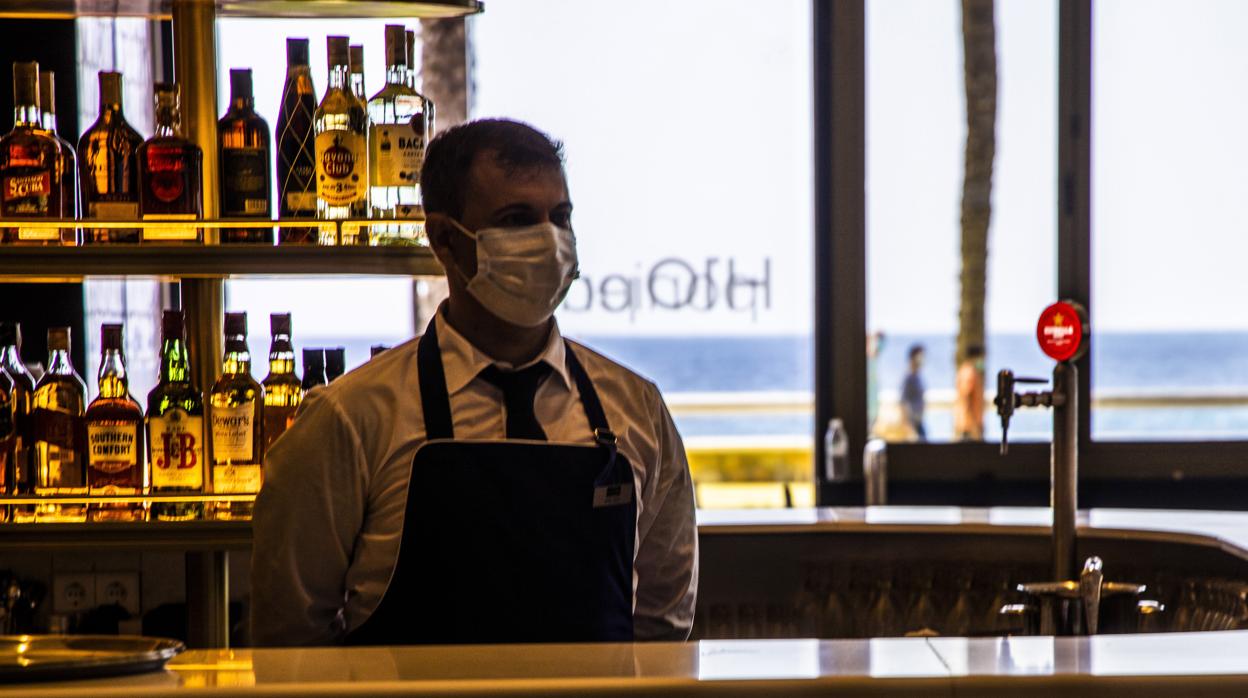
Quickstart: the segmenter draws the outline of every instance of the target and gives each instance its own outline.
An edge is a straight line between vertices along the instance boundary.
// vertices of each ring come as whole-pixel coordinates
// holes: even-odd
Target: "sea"
[[[1092,337],[1093,438],[1100,440],[1248,439],[1248,332],[1212,332],[1204,333],[1102,333]],[[815,427],[810,410],[750,412],[751,395],[764,402],[778,395],[808,399],[813,392],[814,348],[812,336],[572,336],[655,382],[670,402],[679,403],[679,396],[697,393],[700,400],[718,393],[742,410],[713,414],[673,412],[677,424],[684,437],[815,436]],[[909,346],[923,345],[926,359],[921,371],[930,404],[924,421],[930,441],[947,441],[952,434],[952,419],[948,407],[954,384],[954,336],[930,334],[888,334],[874,365],[881,404],[895,401],[906,372]],[[1018,376],[1049,378],[1054,364],[1039,351],[1033,334],[994,334],[987,339],[986,384],[994,391],[996,371],[1009,367]],[[1020,411],[1011,425],[1011,440],[1045,440],[1049,439],[1051,416],[1046,409]],[[349,365],[357,365],[368,357],[369,341],[346,342]],[[1224,401],[1210,406],[1168,406],[1164,403],[1175,398],[1219,397]],[[985,439],[999,439],[1000,427],[989,403]],[[332,345],[344,342],[308,338],[307,345]],[[1113,406],[1096,407],[1096,399],[1115,398]],[[1244,405],[1225,405],[1226,397],[1242,397]],[[1122,407],[1122,402],[1148,402]]]

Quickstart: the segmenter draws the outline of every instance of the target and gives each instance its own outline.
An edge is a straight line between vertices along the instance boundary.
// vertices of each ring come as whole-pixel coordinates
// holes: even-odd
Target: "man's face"
[[[570,229],[572,208],[563,171],[559,168],[549,167],[524,168],[509,171],[497,162],[492,152],[485,152],[478,155],[470,171],[469,184],[460,223],[472,232],[486,228],[527,226],[548,222]],[[459,232],[452,232],[442,238],[451,255],[468,279],[476,274],[476,254],[474,241]],[[434,239],[435,248],[442,246]]]

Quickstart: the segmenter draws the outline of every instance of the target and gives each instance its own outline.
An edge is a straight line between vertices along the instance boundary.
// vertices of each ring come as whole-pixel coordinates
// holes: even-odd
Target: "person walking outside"
[[[925,399],[925,389],[921,373],[925,355],[925,350],[923,344],[917,343],[910,346],[908,352],[909,370],[903,382],[901,392],[901,403],[905,417],[916,434],[919,441],[927,441],[924,423]]]

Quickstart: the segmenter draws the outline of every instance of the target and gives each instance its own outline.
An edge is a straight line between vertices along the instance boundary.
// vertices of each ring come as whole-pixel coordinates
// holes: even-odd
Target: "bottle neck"
[[[295,354],[288,336],[280,335],[273,340],[269,354],[269,374],[275,376],[282,375],[294,375]]]
[[[329,89],[334,89],[349,90],[350,80],[350,73],[348,65],[336,65],[331,70],[329,76]]]
[[[408,75],[408,71],[405,65],[401,64],[387,66],[387,83],[395,85],[408,85],[409,81]]]
[[[160,379],[162,383],[189,383],[189,363],[186,345],[181,339],[166,339],[163,343],[161,352],[162,356],[160,371]]]
[[[244,339],[235,337],[227,339],[223,359],[222,372],[226,375],[241,375],[250,373],[251,355]]]
[[[98,377],[99,397],[104,398],[128,398],[128,385],[124,357],[119,350],[106,349],[102,354],[100,371]]]
[[[15,106],[14,115],[14,125],[38,128],[42,128],[41,111],[37,105],[25,104],[20,104]]]
[[[254,111],[254,95],[250,94],[237,94],[231,93],[231,105],[230,110],[236,112],[247,112]]]
[[[41,118],[42,128],[54,134],[57,132],[56,124],[56,116],[54,112],[44,111],[41,114]]]
[[[25,375],[27,371],[21,357],[17,346],[10,344],[0,348],[0,366],[3,366],[12,375],[15,371]]]
[[[52,350],[49,356],[49,365],[45,372],[47,374],[71,376],[75,374],[70,355],[67,350]]]
[[[364,76],[360,73],[350,73],[350,78],[351,92],[359,98],[363,99],[364,93]]]
[[[177,135],[177,112],[171,108],[165,107],[158,107],[156,114],[157,121],[154,131],[154,137],[170,138]]]

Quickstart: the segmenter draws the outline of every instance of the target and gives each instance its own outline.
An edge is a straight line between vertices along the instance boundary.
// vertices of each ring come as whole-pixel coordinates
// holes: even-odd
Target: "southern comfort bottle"
[[[309,65],[309,41],[305,38],[288,38],[286,43],[288,68],[276,125],[277,141],[277,176],[279,217],[283,220],[303,218],[311,219],[317,217],[317,199],[314,120],[317,103]],[[318,240],[316,227],[282,228],[279,233],[279,239],[282,244],[315,244]]]
[[[136,152],[144,140],[125,120],[122,104],[123,81],[121,72],[101,71],[98,75],[100,107],[99,117],[82,135],[78,143],[82,218],[99,220],[137,220],[139,216],[139,184]],[[85,243],[138,243],[141,235],[137,228],[121,229],[87,228],[84,232]]]
[[[252,82],[252,71],[248,69],[232,69],[230,73],[231,103],[227,112],[218,122],[218,134],[220,153],[219,179],[221,192],[221,214],[227,218],[256,218],[268,223],[270,216],[271,164],[269,126],[255,111]],[[221,242],[273,244],[273,228],[266,225],[253,228],[222,228],[220,235]]]
[[[86,403],[86,385],[73,367],[70,355],[70,327],[53,327],[48,330],[49,361],[47,370],[39,380],[33,396],[32,427],[38,474],[36,494],[41,496],[82,497],[88,494],[86,474],[87,454],[84,418]],[[86,507],[85,503],[51,503],[38,505],[37,519],[51,521],[85,521]]]
[[[245,313],[226,313],[224,326],[225,348],[222,364],[222,375],[210,390],[208,407],[212,447],[212,489],[214,494],[257,494],[261,488],[264,440],[262,411],[264,399],[263,388],[250,375],[251,358],[246,340],[247,326]],[[222,519],[242,519],[250,517],[253,507],[251,502],[218,502],[215,507],[216,517]]]
[[[103,324],[101,330],[101,359],[98,377],[98,396],[89,404],[85,415],[88,456],[87,479],[90,495],[137,496],[145,494],[148,484],[143,443],[143,410],[129,392],[123,345],[123,329],[121,324]],[[91,503],[88,513],[89,520],[140,521],[146,519],[146,508],[142,502],[127,503]]]
[[[191,221],[202,218],[202,151],[199,146],[182,137],[180,117],[180,89],[176,83],[157,83],[155,87],[156,127],[154,136],[139,147],[138,152],[140,187],[140,215],[144,221]],[[200,229],[193,225],[177,225],[144,228],[143,242],[177,243],[182,242],[200,242],[201,236]]]
[[[289,426],[302,399],[303,391],[299,377],[295,372],[295,355],[291,340],[291,315],[287,313],[275,313],[270,316],[271,345],[269,352],[269,373],[262,382],[264,393],[263,423],[266,451]]]
[[[63,216],[62,192],[63,166],[61,149],[55,137],[42,129],[40,111],[38,63],[33,62],[13,63],[14,128],[0,139],[0,218],[56,219]],[[0,242],[58,246],[62,242],[61,231],[56,228],[16,228],[0,228]],[[70,227],[71,243],[73,232]]]
[[[204,491],[204,406],[200,392],[192,382],[182,311],[165,311],[162,320],[162,345],[159,383],[148,395],[146,427],[152,494],[185,496],[202,495]],[[203,508],[201,502],[152,502],[152,519],[177,522],[201,517]]]
[[[329,36],[328,43],[329,87],[315,113],[315,147],[317,174],[317,218],[326,219],[366,218],[368,214],[367,114],[364,105],[350,90],[349,79],[348,38],[339,36]],[[367,244],[354,234],[338,241],[322,235],[321,244]]]

